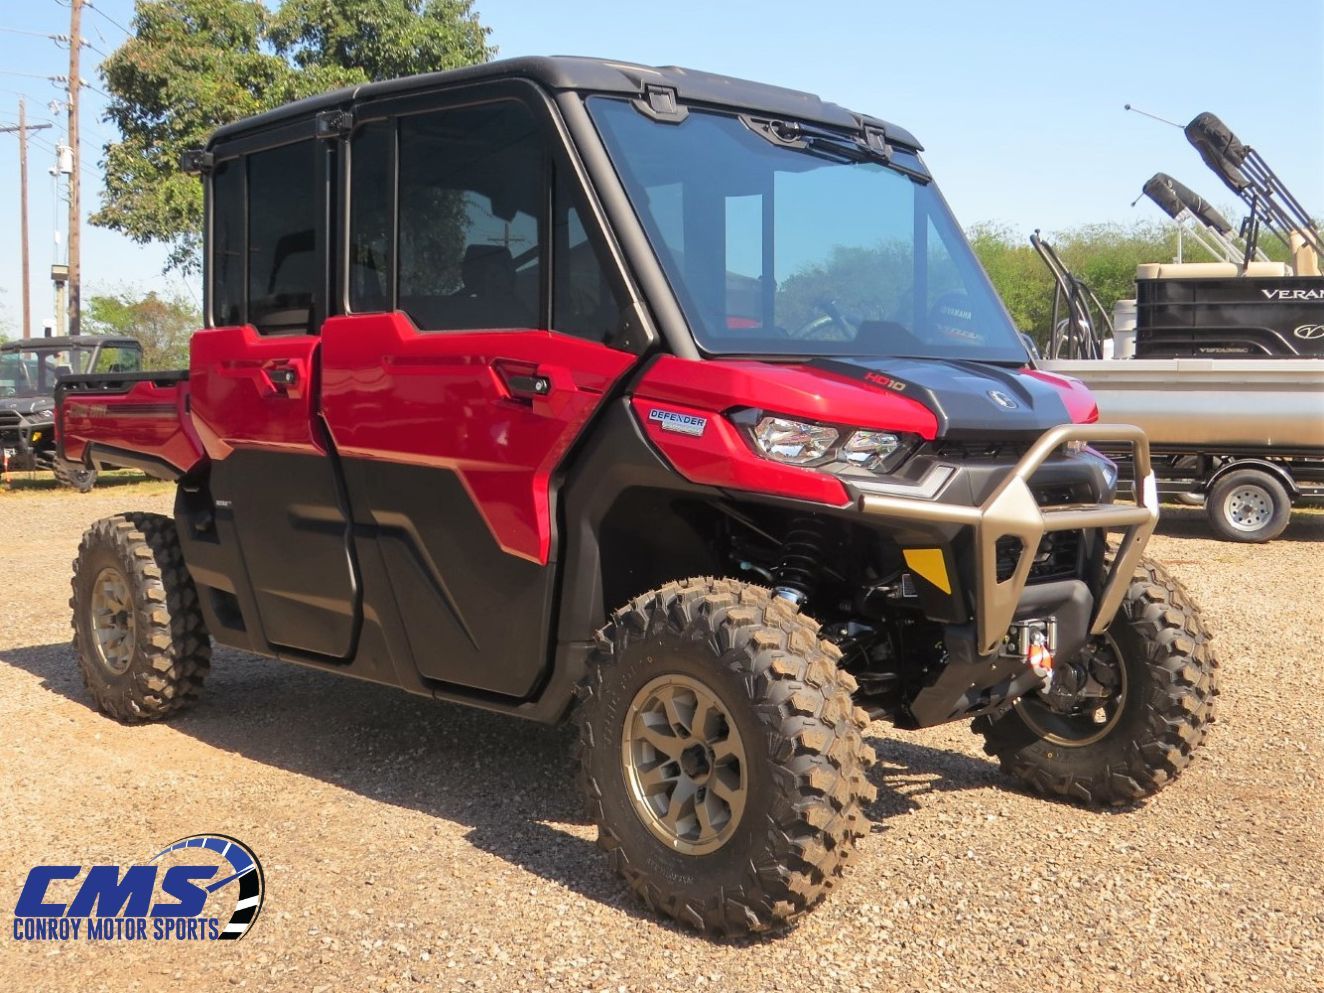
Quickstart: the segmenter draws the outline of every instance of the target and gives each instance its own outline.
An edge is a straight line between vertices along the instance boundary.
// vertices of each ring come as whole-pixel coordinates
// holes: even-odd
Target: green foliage
[[[1177,236],[1174,224],[1161,222],[1142,222],[1131,225],[1087,225],[1042,236],[1054,248],[1065,265],[1091,288],[1111,315],[1115,301],[1135,297],[1134,277],[1138,264],[1171,262],[1177,258]],[[1005,226],[978,223],[967,232],[973,248],[1019,329],[1033,336],[1042,349],[1049,338],[1055,284],[1049,271],[1027,240]],[[1182,259],[1188,262],[1213,261],[1213,257],[1188,238],[1183,242]],[[1287,256],[1275,239],[1266,238],[1261,247],[1278,260]]]
[[[144,369],[152,371],[187,368],[189,361],[189,343],[191,335],[201,324],[201,315],[192,302],[182,296],[162,297],[152,291],[141,297],[127,291],[93,297],[85,305],[83,321],[85,334],[126,335],[136,338],[142,344]]]
[[[121,140],[105,146],[105,185],[100,209],[90,218],[93,224],[121,232],[141,243],[160,241],[172,246],[167,268],[197,271],[203,214],[201,184],[178,170],[180,153],[203,145],[217,127],[294,100],[342,86],[485,61],[493,52],[469,0],[286,0],[273,12],[259,0],[137,0],[132,36],[103,62],[100,70],[111,98],[105,117],[120,131]]]
[[[493,52],[487,45],[488,29],[481,26],[469,0],[283,0],[268,35],[276,50],[302,70],[333,66],[360,72],[362,81],[393,78],[460,67],[487,60]]]
[[[829,301],[847,315],[891,314],[898,300],[908,292],[913,267],[911,245],[882,242],[876,247],[852,246],[835,246],[824,263],[808,265],[785,278],[778,287],[776,299],[777,324],[794,331],[802,330],[827,315],[822,302]]]

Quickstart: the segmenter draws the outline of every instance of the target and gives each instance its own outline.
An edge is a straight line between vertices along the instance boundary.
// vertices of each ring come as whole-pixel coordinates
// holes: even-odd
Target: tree
[[[132,36],[101,64],[100,72],[112,97],[105,117],[119,129],[121,139],[105,146],[105,185],[100,209],[90,218],[93,224],[121,232],[139,242],[161,241],[171,246],[167,267],[197,271],[203,214],[201,183],[179,170],[180,153],[202,146],[217,127],[294,100],[342,86],[485,61],[494,52],[469,0],[285,0],[273,13],[259,0],[137,0]]]
[[[469,0],[283,0],[268,34],[277,51],[299,69],[310,70],[331,66],[360,73],[359,81],[380,80],[460,67],[486,61],[495,51],[487,46],[488,29],[481,25]]]
[[[153,291],[140,298],[129,291],[93,296],[87,305],[84,317],[84,327],[86,333],[126,335],[136,338],[143,347],[144,369],[161,370],[187,368],[189,361],[189,343],[191,335],[201,324],[201,315],[192,302],[181,296],[160,296]]]

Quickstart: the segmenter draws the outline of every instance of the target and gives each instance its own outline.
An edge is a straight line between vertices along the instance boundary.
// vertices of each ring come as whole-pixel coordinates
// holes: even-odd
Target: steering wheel
[[[961,290],[953,290],[941,294],[929,309],[927,322],[929,331],[940,338],[971,344],[982,344],[986,342],[986,336],[977,329],[974,312],[968,294]]]
[[[848,340],[854,337],[857,329],[844,315],[833,300],[826,298],[818,298],[813,301],[813,307],[821,313],[795,329],[788,332],[789,337],[796,339],[823,338],[821,332],[835,326],[840,333],[829,337]]]

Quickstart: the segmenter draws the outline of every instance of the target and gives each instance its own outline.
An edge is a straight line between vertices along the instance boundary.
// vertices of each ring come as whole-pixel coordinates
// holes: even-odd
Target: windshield
[[[28,396],[53,394],[58,376],[87,371],[86,366],[92,355],[92,349],[60,349],[0,351],[0,396]]]
[[[623,100],[595,96],[589,102],[591,114],[700,346],[708,352],[724,354],[899,356],[1022,362],[1028,357],[1024,345],[934,185],[862,155],[849,134],[828,141],[808,139],[802,149],[771,141],[734,115],[692,110],[680,124],[651,121]],[[892,161],[903,168],[924,172],[915,154],[898,148]]]

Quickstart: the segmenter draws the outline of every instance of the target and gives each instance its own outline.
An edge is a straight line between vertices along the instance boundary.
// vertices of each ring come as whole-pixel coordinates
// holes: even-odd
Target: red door
[[[212,462],[211,487],[219,518],[233,518],[266,641],[273,646],[342,659],[351,648],[357,590],[347,549],[347,521],[340,504],[333,463],[318,432],[316,367],[319,338],[311,335],[261,336],[250,326],[207,329],[194,334],[191,348],[190,393],[194,424]]]
[[[634,355],[567,335],[540,330],[419,332],[406,315],[396,313],[330,318],[322,328],[322,409],[341,463],[356,516],[375,527],[419,671],[434,679],[521,697],[530,690],[544,663],[556,549],[553,478],[564,457],[612,386],[636,360]]]

